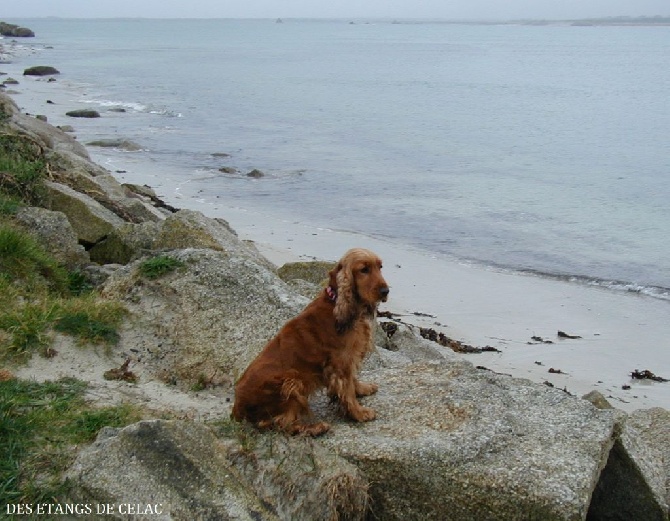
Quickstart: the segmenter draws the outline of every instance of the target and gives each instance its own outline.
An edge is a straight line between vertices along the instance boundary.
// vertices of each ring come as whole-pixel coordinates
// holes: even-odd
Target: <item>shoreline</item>
[[[670,377],[670,353],[666,347],[670,334],[667,302],[641,295],[623,294],[600,288],[516,273],[508,273],[462,263],[391,241],[348,232],[319,228],[271,212],[260,214],[241,207],[230,208],[204,202],[188,190],[188,183],[169,187],[157,174],[161,166],[141,162],[141,155],[127,156],[137,162],[124,173],[114,172],[107,164],[105,150],[88,148],[92,159],[106,168],[120,181],[150,185],[167,203],[180,208],[198,210],[210,217],[219,217],[228,221],[242,239],[253,241],[264,256],[277,265],[296,260],[336,260],[349,247],[362,246],[375,250],[385,261],[384,273],[391,286],[390,300],[382,309],[401,315],[403,321],[421,327],[431,327],[453,338],[478,347],[493,346],[502,352],[464,355],[467,360],[495,371],[529,379],[537,383],[547,382],[578,396],[597,389],[616,407],[627,411],[658,406],[670,410],[670,384],[632,380],[629,374],[635,370],[647,370],[666,378]],[[0,69],[19,80],[19,85],[11,87],[19,94],[8,93],[25,112],[45,114],[52,125],[84,126],[84,122],[64,116],[68,108],[67,81],[49,83],[46,78],[36,79],[20,76],[26,58],[22,54],[17,63],[0,65]],[[578,339],[557,339],[558,330],[582,337]],[[552,344],[533,342],[532,337],[552,340]],[[54,104],[46,104],[47,99],[56,100]],[[40,59],[48,63],[48,54]]]

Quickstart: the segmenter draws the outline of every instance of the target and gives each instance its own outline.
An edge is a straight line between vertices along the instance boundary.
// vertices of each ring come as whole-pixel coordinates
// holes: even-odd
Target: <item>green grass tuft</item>
[[[127,312],[124,306],[119,302],[102,299],[93,293],[85,296],[66,298],[54,298],[45,293],[31,295],[31,300],[27,301],[25,297],[16,286],[0,279],[0,361],[25,362],[35,351],[48,356],[52,340],[52,329],[76,338],[79,344],[92,344],[115,345],[119,340],[118,328]]]
[[[66,291],[68,283],[68,278],[66,270],[56,262],[54,258],[50,255],[38,244],[34,238],[27,233],[5,224],[0,224],[0,273],[10,281],[23,281],[29,283],[44,283],[51,289],[55,291]]]
[[[102,343],[112,345],[118,343],[119,335],[114,325],[95,319],[85,312],[78,312],[74,313],[67,313],[55,322],[54,327],[56,331],[76,337],[82,342],[94,343],[98,344]]]
[[[16,214],[23,204],[18,198],[8,195],[6,195],[0,192],[0,216],[11,216]]]
[[[42,157],[43,153],[40,146],[25,136],[10,134],[0,134],[0,193],[25,202],[35,204],[43,201],[45,189],[43,183],[46,176],[47,168],[46,163]]]
[[[0,339],[0,360],[12,359],[17,360],[25,360],[30,357],[33,352],[40,349],[46,349],[51,343],[51,338],[48,333],[48,328],[56,316],[57,306],[46,301],[37,301],[7,308],[0,310],[0,331],[5,333]]]
[[[239,422],[231,418],[225,418],[211,422],[208,422],[208,426],[210,426],[217,437],[221,438],[234,439],[238,441],[242,450],[248,453],[254,451],[257,446],[260,431],[247,422]]]
[[[54,382],[39,383],[14,379],[0,382],[0,504],[51,502],[65,502],[68,485],[62,481],[62,473],[72,464],[75,454],[74,448],[76,444],[92,441],[102,426],[122,427],[140,419],[138,412],[129,406],[121,406],[96,409],[87,405],[84,399],[86,384],[71,378]]]
[[[89,294],[93,291],[94,287],[87,276],[80,271],[76,270],[67,273],[67,283],[70,294],[76,296],[80,296]]]
[[[155,279],[163,276],[179,268],[184,266],[184,263],[175,258],[164,255],[161,255],[147,260],[141,263],[139,268],[141,275],[151,279]]]

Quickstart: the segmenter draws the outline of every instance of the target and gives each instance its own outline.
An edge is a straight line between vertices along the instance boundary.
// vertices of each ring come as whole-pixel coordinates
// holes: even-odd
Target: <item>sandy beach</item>
[[[430,327],[454,339],[476,346],[492,346],[501,351],[463,356],[475,364],[540,383],[546,382],[579,396],[594,390],[600,391],[615,407],[628,411],[659,406],[670,410],[670,383],[631,379],[631,371],[648,370],[661,377],[670,378],[670,326],[668,301],[527,275],[512,274],[458,262],[387,240],[332,229],[318,228],[287,215],[278,215],[269,207],[266,213],[252,212],[242,204],[233,208],[204,202],[186,183],[179,184],[162,173],[160,165],[142,162],[141,152],[129,153],[124,164],[116,154],[112,168],[105,149],[90,149],[92,158],[113,171],[120,181],[149,185],[168,203],[179,208],[198,210],[209,216],[225,218],[243,239],[253,241],[265,256],[277,265],[296,260],[337,260],[349,247],[362,246],[376,251],[384,260],[384,273],[391,286],[390,301],[381,308],[399,315],[403,322],[422,327]],[[83,128],[87,123],[64,116],[68,109],[81,107],[67,89],[63,79],[50,83],[44,78],[36,79],[22,76],[23,65],[2,63],[0,70],[19,80],[10,93],[24,112],[47,115],[50,124]],[[558,330],[581,338],[558,338]]]

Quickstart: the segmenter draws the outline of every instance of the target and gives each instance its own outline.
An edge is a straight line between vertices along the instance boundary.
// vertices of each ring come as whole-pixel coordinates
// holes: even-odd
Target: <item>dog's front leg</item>
[[[345,373],[333,370],[329,375],[327,390],[329,396],[337,398],[341,407],[343,414],[355,420],[360,422],[373,420],[376,416],[375,410],[362,406],[357,399],[357,381],[350,372]]]

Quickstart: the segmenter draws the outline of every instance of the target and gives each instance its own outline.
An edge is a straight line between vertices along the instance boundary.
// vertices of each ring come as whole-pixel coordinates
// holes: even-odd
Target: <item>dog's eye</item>
[[[366,267],[361,268],[360,272],[366,274],[370,272],[370,268],[368,266],[364,266]]]

